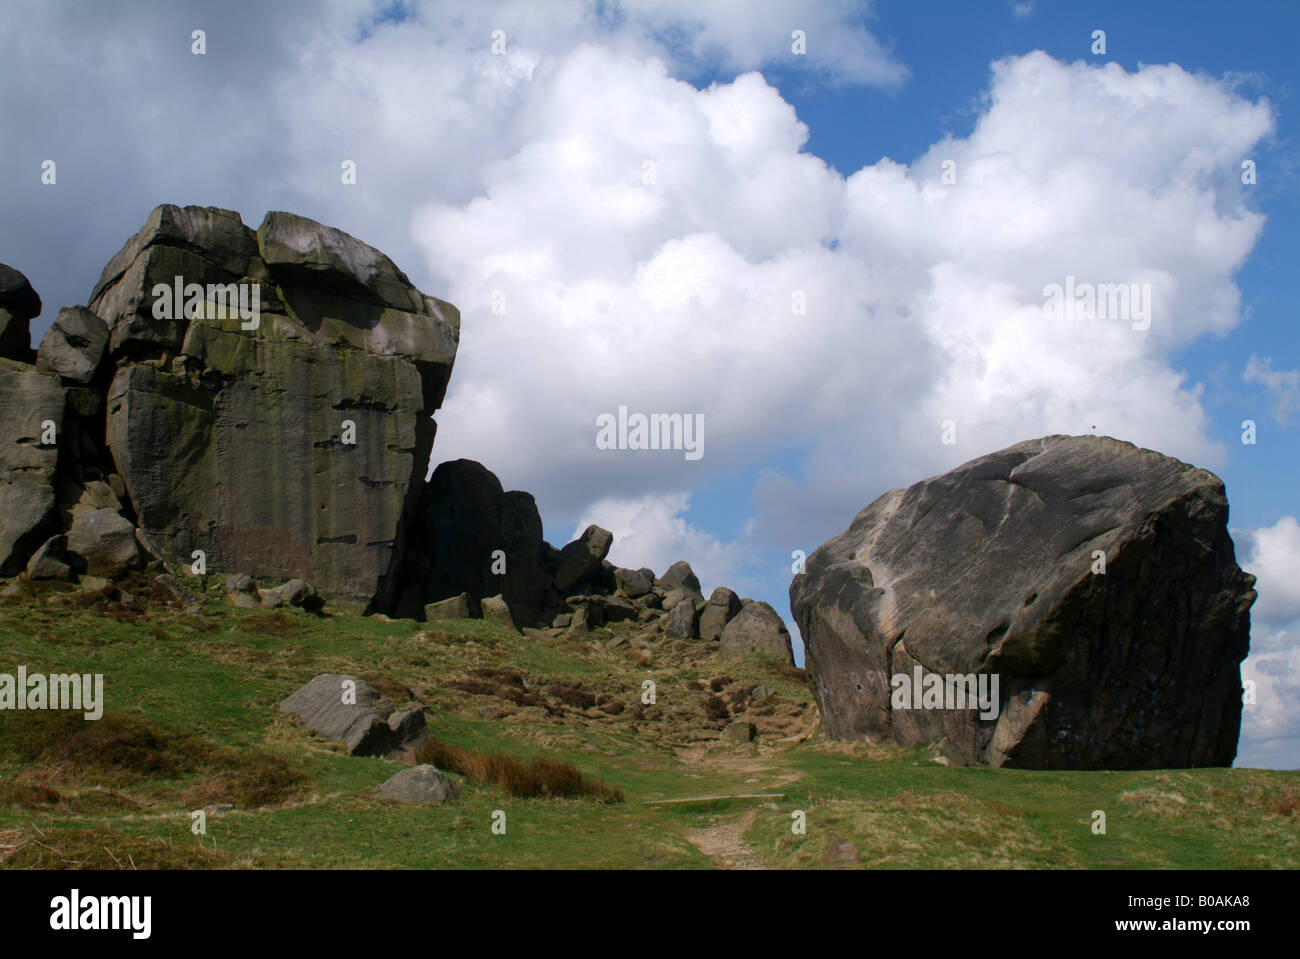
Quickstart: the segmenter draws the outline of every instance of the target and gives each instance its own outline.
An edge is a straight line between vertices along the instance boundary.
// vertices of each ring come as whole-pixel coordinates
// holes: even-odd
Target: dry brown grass
[[[3,850],[5,854],[0,860],[0,869],[58,869],[109,870],[210,868],[231,865],[225,855],[196,843],[176,842],[125,834],[108,829],[64,829],[44,831],[35,828],[20,832],[16,830],[7,834],[5,843],[15,848]]]
[[[263,807],[282,804],[298,796],[305,788],[306,778],[278,757],[263,752],[242,758],[243,768],[223,770],[192,785],[181,792],[181,800],[189,806],[196,808],[217,803],[231,803],[240,808]]]
[[[79,714],[65,712],[34,714],[19,736],[12,736],[5,745],[27,765],[14,781],[0,784],[0,807],[84,810],[88,805],[133,804],[127,797],[108,791],[87,789],[94,786],[125,787],[146,780],[172,780],[198,774],[203,778],[180,793],[184,801],[199,805],[215,802],[233,802],[242,807],[279,804],[300,793],[306,780],[284,760],[266,753],[249,753],[221,745],[188,732],[157,727],[138,715],[107,711],[99,721],[85,722]]]
[[[499,752],[466,750],[446,744],[434,738],[428,738],[408,747],[406,751],[410,761],[416,764],[431,764],[441,769],[463,775],[470,781],[494,785],[518,798],[555,797],[590,797],[605,803],[623,802],[622,791],[599,780],[586,780],[577,767],[569,762],[543,757],[526,763]]]

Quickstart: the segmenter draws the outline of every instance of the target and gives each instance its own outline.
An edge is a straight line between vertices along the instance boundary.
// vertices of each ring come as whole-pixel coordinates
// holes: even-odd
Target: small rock
[[[470,618],[469,593],[463,592],[457,596],[431,603],[424,606],[424,616],[426,621],[449,619],[465,619]]]
[[[460,797],[460,788],[451,778],[431,764],[423,764],[403,770],[389,779],[378,788],[378,797],[407,803],[440,805]]]
[[[484,619],[497,622],[512,629],[516,628],[510,609],[502,595],[498,595],[482,599],[481,604]]]
[[[749,742],[754,740],[757,734],[757,727],[752,723],[741,721],[733,721],[724,728],[721,735],[722,741],[737,742]]]
[[[51,538],[40,546],[27,565],[27,575],[30,580],[69,580],[72,571],[70,565],[65,560],[66,535],[58,535]]]

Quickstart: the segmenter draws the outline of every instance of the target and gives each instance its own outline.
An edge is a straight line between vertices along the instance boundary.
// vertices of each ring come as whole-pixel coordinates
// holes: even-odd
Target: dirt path
[[[709,774],[711,779],[721,773],[732,786],[731,795],[781,793],[784,787],[802,777],[802,771],[791,769],[780,761],[779,754],[755,755],[751,752],[711,743],[675,749],[677,757],[686,768]],[[707,825],[687,831],[686,838],[719,869],[753,870],[766,868],[753,845],[745,840],[745,835],[760,815],[781,815],[765,807],[786,801],[782,799],[736,798],[731,811],[711,816]]]
[[[688,832],[687,839],[720,869],[753,870],[766,868],[759,862],[753,847],[743,839],[744,834],[757,817],[757,810],[751,810],[738,820],[719,821],[716,825]]]

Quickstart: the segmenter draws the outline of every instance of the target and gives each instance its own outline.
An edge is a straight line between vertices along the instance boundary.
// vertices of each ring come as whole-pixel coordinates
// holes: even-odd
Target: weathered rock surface
[[[42,306],[40,298],[22,273],[4,264],[0,264],[0,357],[26,363],[30,361],[30,320],[40,315]]]
[[[794,664],[790,635],[782,619],[770,605],[764,602],[754,602],[743,607],[725,627],[720,636],[720,653],[731,654],[757,652],[777,659],[790,665]]]
[[[1222,482],[1214,474],[1111,438],[1048,436],[978,458],[938,477],[887,493],[859,513],[847,531],[816,550],[791,585],[791,606],[806,644],[808,676],[829,736],[891,738],[906,746],[946,739],[944,755],[961,761],[1042,769],[1153,768],[1229,765],[1235,756],[1242,706],[1239,662],[1247,655],[1254,578],[1238,568],[1227,526],[1228,507]],[[901,709],[891,704],[891,676],[925,674],[998,676],[1000,713],[984,720],[976,709]],[[1105,556],[1105,574],[1093,573],[1098,554]]]
[[[84,385],[91,382],[103,357],[108,340],[108,328],[102,319],[84,307],[76,306],[61,310],[43,339],[38,351],[36,366],[38,370],[59,375],[68,385]]]
[[[368,683],[356,677],[342,674],[320,674],[281,703],[281,710],[299,716],[308,728],[330,739],[341,740],[351,755],[383,755],[421,737],[426,731],[423,710],[416,708],[394,713],[392,704]]]
[[[141,558],[133,524],[113,508],[86,508],[76,510],[67,537],[67,551],[80,557],[87,565],[99,558],[120,567],[135,567],[141,565]]]
[[[414,804],[431,804],[440,805],[460,797],[460,788],[451,778],[431,764],[422,764],[401,771],[383,783],[377,790],[378,797]]]
[[[13,575],[23,570],[31,556],[40,545],[57,532],[54,483],[65,412],[65,392],[57,378],[37,371],[35,367],[0,357],[0,575]]]
[[[188,563],[192,549],[204,549],[210,569],[243,568],[262,580],[301,576],[339,607],[385,609],[392,603],[393,576],[433,442],[432,412],[441,402],[456,351],[460,320],[454,306],[421,294],[383,254],[331,228],[291,214],[270,213],[257,233],[243,225],[237,213],[213,208],[162,206],[108,265],[91,296],[90,309],[107,324],[113,375],[107,393],[107,442],[143,531],[170,562]],[[168,314],[154,288],[172,287],[176,278],[204,287],[192,310],[188,291]],[[256,321],[228,307],[234,302],[252,307],[255,294],[261,309]]]

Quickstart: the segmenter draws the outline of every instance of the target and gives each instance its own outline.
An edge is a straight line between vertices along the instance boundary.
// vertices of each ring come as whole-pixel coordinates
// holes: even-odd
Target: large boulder
[[[37,548],[58,531],[54,483],[60,445],[64,440],[65,391],[56,377],[39,372],[32,366],[0,357],[0,576],[10,576],[22,571]]]
[[[729,588],[720,586],[714,589],[699,617],[699,638],[709,641],[718,640],[727,624],[740,612],[743,607],[739,596]]]
[[[1207,471],[1112,438],[1049,436],[978,458],[938,477],[883,495],[857,515],[849,529],[814,552],[790,587],[791,606],[806,645],[808,676],[828,733],[833,738],[891,738],[905,746],[945,740],[944,755],[959,761],[1044,769],[1153,768],[1230,765],[1235,755],[1242,708],[1239,664],[1247,653],[1254,578],[1238,568],[1227,526],[1228,508],[1222,481]],[[958,697],[982,688],[994,709],[962,707]],[[939,693],[929,702],[914,689],[917,681]]]
[[[102,560],[117,567],[135,567],[140,565],[141,558],[133,524],[113,508],[80,508],[74,511],[66,542],[67,551],[81,558],[84,562],[81,568],[85,568],[96,560]]]
[[[380,693],[364,680],[346,674],[321,674],[281,702],[281,711],[299,716],[309,729],[329,739],[342,741],[351,755],[381,756],[425,736],[427,731],[422,709],[418,707],[394,713],[392,703],[381,697]]]
[[[655,580],[655,586],[669,593],[677,591],[683,591],[689,594],[698,604],[704,602],[700,581],[690,566],[685,560],[674,562],[663,575]]]
[[[719,651],[724,654],[760,653],[792,666],[794,661],[790,635],[781,616],[768,604],[760,601],[745,605],[727,624],[720,634]]]
[[[602,570],[602,564],[608,554],[613,538],[610,532],[594,524],[587,527],[578,539],[567,544],[560,551],[554,579],[555,588],[562,592],[571,590],[589,580]]]
[[[389,609],[393,603],[395,575],[432,446],[434,425],[429,415],[441,404],[457,347],[460,317],[453,306],[420,293],[382,253],[336,230],[291,214],[271,213],[255,233],[234,212],[212,208],[161,206],[106,267],[88,305],[107,327],[111,383],[108,389],[106,440],[144,535],[171,563],[188,564],[193,550],[203,549],[209,569],[244,569],[259,579],[303,578],[333,605],[348,609]],[[181,303],[171,296],[180,277]]]
[[[665,634],[672,638],[688,639],[698,637],[696,605],[689,601],[682,601],[674,606],[669,615],[669,619]]]
[[[480,614],[482,599],[499,594],[508,605],[513,621],[521,626],[537,624],[541,615],[547,586],[542,522],[533,497],[526,492],[504,491],[498,478],[481,464],[467,459],[440,463],[422,494],[401,575],[407,615],[416,615],[428,605],[463,594],[468,596],[470,614]]]

